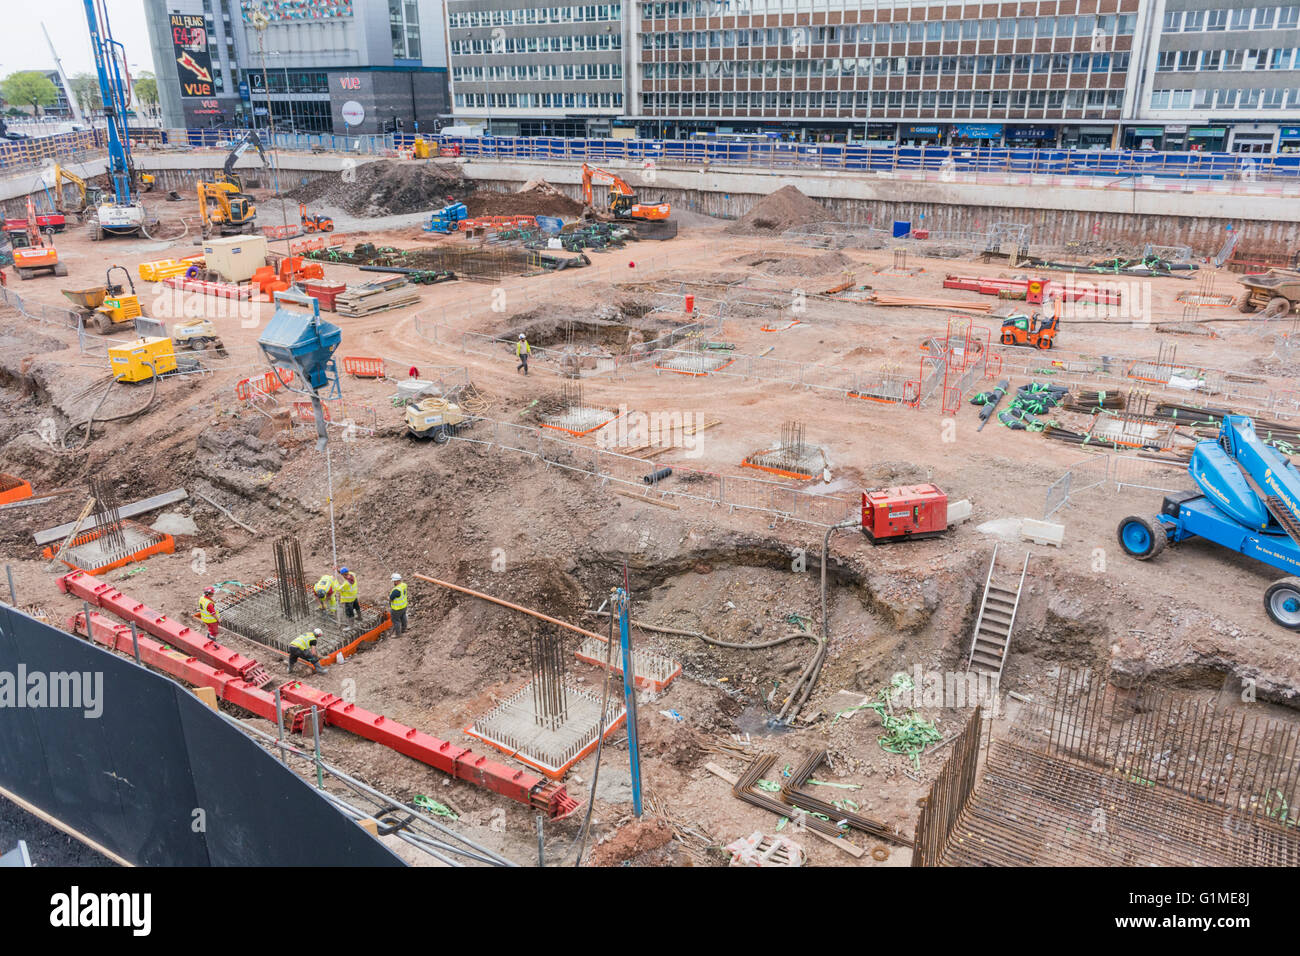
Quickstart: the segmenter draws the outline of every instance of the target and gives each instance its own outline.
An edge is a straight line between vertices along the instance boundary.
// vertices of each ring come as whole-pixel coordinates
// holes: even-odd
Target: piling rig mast
[[[92,240],[113,236],[147,234],[144,209],[137,194],[137,173],[131,156],[127,120],[129,77],[126,72],[126,57],[123,45],[113,39],[104,0],[83,0],[106,123],[107,145],[109,161],[108,175],[111,185],[111,197],[106,195],[98,206],[87,212],[87,231]]]

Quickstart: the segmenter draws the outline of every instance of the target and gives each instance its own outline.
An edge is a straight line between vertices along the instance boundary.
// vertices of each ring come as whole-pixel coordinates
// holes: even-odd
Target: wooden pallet
[[[420,302],[419,292],[403,278],[349,287],[335,297],[335,310],[338,314],[353,317],[364,316]]]

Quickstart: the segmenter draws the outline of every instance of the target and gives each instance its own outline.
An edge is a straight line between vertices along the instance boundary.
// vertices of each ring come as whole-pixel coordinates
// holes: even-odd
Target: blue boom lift
[[[106,126],[109,164],[108,175],[112,185],[112,195],[92,210],[87,210],[87,231],[91,240],[98,240],[107,235],[136,235],[147,232],[144,209],[138,197],[137,173],[131,157],[127,122],[128,92],[129,85],[125,77],[126,56],[122,44],[113,39],[106,8],[100,0],[98,19],[95,0],[84,0],[85,14],[89,31]]]
[[[1300,531],[1300,474],[1288,458],[1259,439],[1251,418],[1230,414],[1223,419],[1218,438],[1196,444],[1188,469],[1199,490],[1166,495],[1161,513],[1151,518],[1131,514],[1118,525],[1117,536],[1123,551],[1140,560],[1148,560],[1162,552],[1167,544],[1200,537],[1291,574],[1267,587],[1264,596],[1265,611],[1274,622],[1291,630],[1300,630],[1300,576]]]

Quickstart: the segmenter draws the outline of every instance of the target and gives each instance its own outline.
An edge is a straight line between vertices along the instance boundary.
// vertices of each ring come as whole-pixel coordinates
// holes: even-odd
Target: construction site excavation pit
[[[335,655],[348,656],[361,642],[375,639],[390,626],[389,615],[374,607],[362,603],[359,617],[346,618],[341,608],[334,612],[321,611],[310,604],[295,609],[291,616],[284,613],[278,579],[274,576],[259,583],[242,588],[218,602],[221,627],[249,640],[287,653],[292,639],[319,627],[322,633],[317,642],[317,653],[327,665],[337,659]],[[314,595],[304,588],[303,595],[311,602],[315,602]]]

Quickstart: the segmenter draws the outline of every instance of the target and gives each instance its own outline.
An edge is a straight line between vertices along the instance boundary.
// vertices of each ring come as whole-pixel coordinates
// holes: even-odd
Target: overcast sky
[[[55,67],[41,28],[43,22],[68,76],[94,70],[83,0],[0,0],[4,27],[0,34],[0,77],[22,70],[49,70]],[[127,58],[133,73],[143,70],[154,70],[142,0],[106,0],[114,38],[125,46]]]

